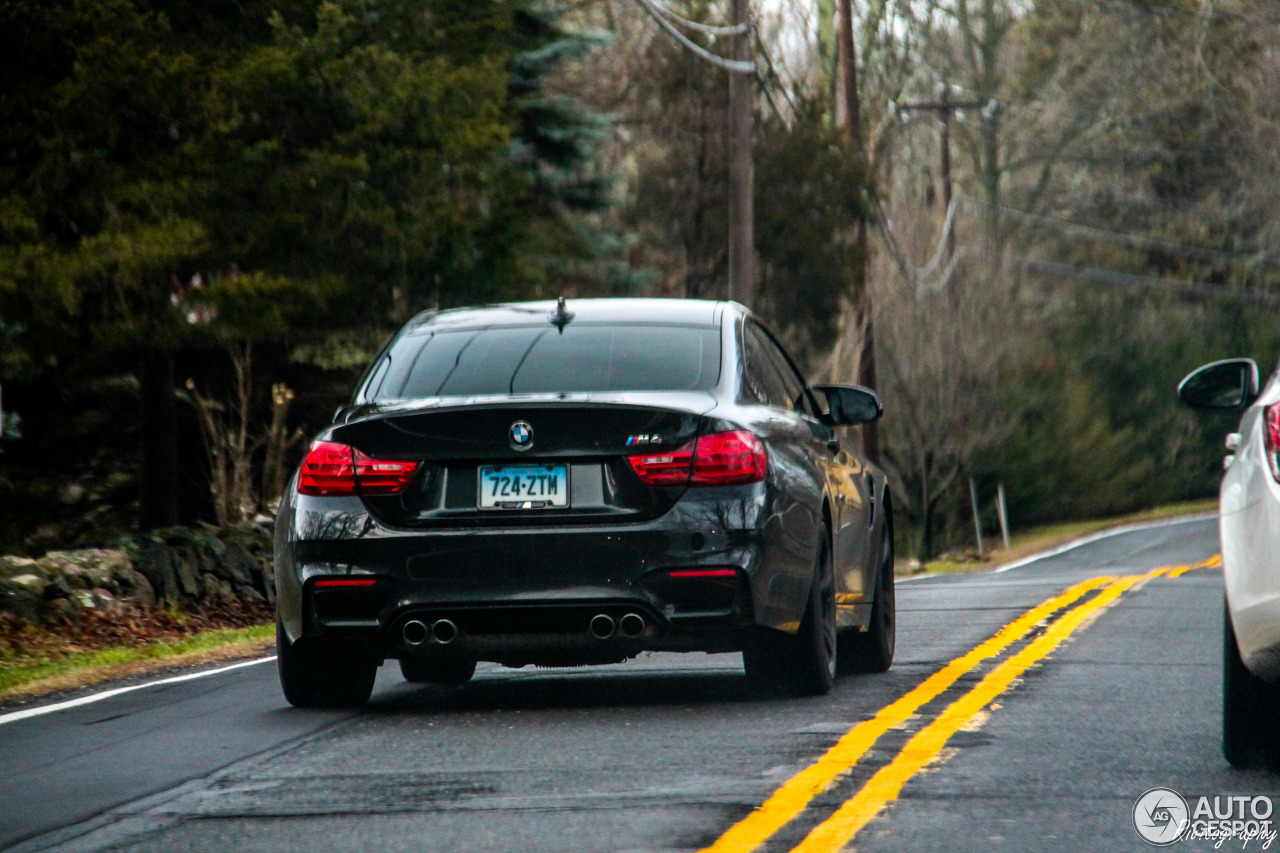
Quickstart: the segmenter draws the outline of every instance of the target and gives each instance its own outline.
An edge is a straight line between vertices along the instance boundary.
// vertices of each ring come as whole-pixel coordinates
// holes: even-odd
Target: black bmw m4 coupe
[[[350,401],[314,441],[282,500],[275,534],[279,675],[287,701],[297,706],[352,706],[368,701],[379,665],[394,658],[408,681],[462,683],[482,660],[509,666],[571,666],[620,662],[647,650],[742,653],[747,676],[764,689],[816,695],[829,691],[838,672],[887,670],[895,643],[892,501],[882,473],[866,461],[845,427],[876,420],[883,408],[872,390],[850,386],[809,386],[773,335],[737,303],[658,299],[562,300],[423,313],[412,320],[378,354]]]

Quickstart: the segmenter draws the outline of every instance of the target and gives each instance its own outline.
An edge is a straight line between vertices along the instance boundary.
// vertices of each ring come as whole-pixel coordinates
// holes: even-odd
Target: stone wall
[[[38,559],[0,555],[0,612],[9,612],[23,622],[57,622],[75,618],[82,609],[110,610],[122,599],[149,605],[171,605],[198,611],[203,603],[266,602],[274,601],[274,580],[271,568],[271,533],[266,527],[248,526],[229,532],[206,529],[174,528],[124,536],[107,548],[48,552]]]

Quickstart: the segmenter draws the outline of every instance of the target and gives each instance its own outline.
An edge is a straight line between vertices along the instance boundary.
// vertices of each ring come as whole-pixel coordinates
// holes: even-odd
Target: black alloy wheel
[[[841,673],[882,673],[891,669],[896,645],[896,599],[894,575],[894,557],[892,529],[886,522],[882,531],[876,575],[872,611],[867,632],[853,631],[842,634],[839,657]]]
[[[807,605],[799,630],[795,636],[773,634],[763,637],[742,652],[748,677],[756,687],[767,692],[779,689],[794,695],[815,696],[827,694],[833,688],[837,667],[837,632],[834,576],[831,558],[829,531],[823,528]]]
[[[1280,714],[1280,686],[1268,683],[1251,673],[1242,661],[1231,620],[1229,607],[1224,606],[1223,655],[1223,707],[1222,747],[1224,756],[1229,763],[1238,768],[1254,768],[1276,759],[1280,743],[1274,730],[1275,720]]]
[[[466,684],[473,676],[476,669],[475,659],[450,657],[442,659],[402,658],[399,661],[400,670],[405,680],[412,683],[429,683],[455,685]]]
[[[366,652],[349,644],[306,640],[291,643],[277,619],[277,665],[280,682],[287,701],[293,706],[301,708],[359,708],[369,700],[376,678],[378,663]]]

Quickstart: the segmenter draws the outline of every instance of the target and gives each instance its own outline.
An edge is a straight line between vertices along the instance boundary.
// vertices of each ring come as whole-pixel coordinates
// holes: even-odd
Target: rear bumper
[[[520,666],[525,663],[570,664],[619,661],[645,650],[724,651],[740,649],[755,625],[770,624],[760,600],[770,589],[790,586],[768,567],[765,528],[758,523],[765,502],[762,491],[749,487],[718,492],[716,502],[681,502],[663,517],[644,523],[614,526],[408,530],[387,527],[365,512],[358,499],[299,503],[282,508],[277,530],[276,563],[279,614],[289,638],[339,636],[373,646],[383,658],[456,654]],[[405,639],[405,626],[412,621],[429,627],[443,619],[456,626],[457,636],[444,644],[431,637],[415,644]],[[592,619],[603,614],[619,626],[629,613],[644,621],[642,631],[597,636],[590,629]],[[317,580],[357,577],[374,581],[369,586],[317,586]],[[318,530],[338,534],[325,538],[313,536]]]

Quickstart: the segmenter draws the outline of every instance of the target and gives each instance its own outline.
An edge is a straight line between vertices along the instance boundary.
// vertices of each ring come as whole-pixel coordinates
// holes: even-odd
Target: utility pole
[[[912,111],[929,111],[938,113],[941,123],[940,139],[944,210],[950,213],[953,194],[953,188],[950,143],[950,122],[956,110],[965,109],[980,109],[986,106],[986,102],[978,101],[954,102],[950,100],[949,86],[943,84],[938,102],[910,102],[904,105],[904,109]],[[953,215],[951,227],[946,236],[946,246],[948,263],[954,256],[956,247],[956,233],[955,220]]]
[[[855,44],[853,38],[852,5],[851,0],[840,0],[839,5],[840,26],[839,37],[839,58],[845,110],[845,138],[849,147],[861,153],[861,136],[860,103],[857,82],[857,61]]]
[[[754,179],[752,141],[753,124],[752,107],[753,81],[752,72],[731,70],[729,85],[729,116],[731,153],[729,199],[728,282],[729,298],[750,307],[754,297],[754,226],[753,187]],[[751,63],[751,54],[748,0],[731,0],[731,25],[741,29],[733,37],[732,58],[739,63]]]
[[[843,90],[845,114],[845,140],[851,156],[861,159],[866,165],[869,179],[869,159],[866,154],[862,139],[859,95],[857,81],[857,61],[853,30],[851,0],[839,0],[839,61]],[[859,221],[855,230],[854,241],[857,254],[853,301],[855,324],[862,334],[857,384],[874,389],[877,383],[871,298],[867,286],[868,248],[866,221]],[[874,421],[860,427],[864,455],[874,464],[879,462],[878,428]]]
[[[728,297],[750,307],[754,298],[754,239],[752,126],[753,122],[752,104],[753,86],[757,71],[751,56],[752,29],[749,16],[749,0],[732,0],[730,26],[713,26],[683,18],[664,5],[653,0],[636,0],[639,4],[669,36],[686,49],[706,62],[729,72],[729,140],[730,150],[728,264]],[[683,35],[676,27],[682,27],[714,36],[732,36],[732,59],[726,59],[710,52]]]

